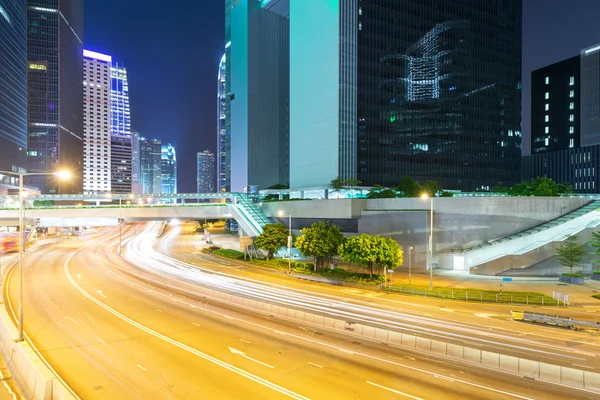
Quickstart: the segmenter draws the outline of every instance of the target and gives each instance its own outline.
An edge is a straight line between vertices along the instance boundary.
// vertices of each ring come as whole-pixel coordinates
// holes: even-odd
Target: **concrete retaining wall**
[[[18,331],[11,319],[5,307],[0,307],[0,352],[7,365],[10,372],[20,391],[26,399],[45,400],[74,400],[79,398],[71,394],[70,390],[56,377],[54,373],[38,355],[28,342],[15,342],[18,338]],[[8,271],[17,263],[13,261],[6,270]]]

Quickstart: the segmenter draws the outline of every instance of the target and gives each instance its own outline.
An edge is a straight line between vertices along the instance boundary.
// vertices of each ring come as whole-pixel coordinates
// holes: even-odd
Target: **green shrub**
[[[600,294],[595,294],[597,295],[593,295],[592,297],[598,299],[600,299]]]
[[[600,274],[600,270],[596,270],[598,271],[593,271],[593,274]]]
[[[576,273],[563,273],[562,276],[572,277],[576,278],[577,277],[582,277],[582,274]]]
[[[242,260],[244,259],[244,254],[243,252],[231,249],[226,249],[221,248],[214,250],[214,254],[233,259]]]

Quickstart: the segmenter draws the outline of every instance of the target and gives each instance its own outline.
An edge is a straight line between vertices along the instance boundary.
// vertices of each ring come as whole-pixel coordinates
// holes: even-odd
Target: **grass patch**
[[[600,299],[600,294],[595,294],[597,295],[593,295],[592,297],[598,299]]]
[[[436,298],[480,302],[494,302],[512,304],[542,305],[549,306],[558,305],[557,300],[540,293],[532,292],[503,291],[501,295],[499,291],[467,288],[434,287],[431,291],[428,286],[412,285],[395,285],[384,289],[388,291]]]
[[[240,251],[229,249],[220,248],[213,251],[212,253],[221,256],[233,259],[239,260],[243,260],[244,258],[244,253]]]

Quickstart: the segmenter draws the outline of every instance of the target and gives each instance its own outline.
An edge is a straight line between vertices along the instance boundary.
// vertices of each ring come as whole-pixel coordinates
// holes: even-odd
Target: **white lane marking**
[[[584,365],[576,364],[571,364],[574,366],[586,368],[591,369],[596,369],[593,367]]]
[[[436,375],[440,375],[431,371],[381,358],[364,353],[356,352],[354,354],[373,360],[418,372],[431,376]],[[455,379],[455,381],[465,385],[471,386],[525,400],[535,400],[532,398],[526,397],[516,394],[485,386],[470,382],[458,379]],[[338,346],[289,333],[287,335],[293,338],[329,348],[340,350],[342,349]],[[272,328],[259,324],[238,318],[233,319],[239,322],[275,333],[283,333]],[[141,285],[115,273],[106,268],[105,263],[97,257],[98,260],[106,269],[110,273],[133,286],[143,289],[145,288]],[[202,309],[203,311],[220,316],[224,316],[225,314],[214,310],[206,309]],[[161,292],[154,291],[155,294],[165,297]],[[415,359],[411,357],[406,357],[412,360]]]
[[[102,290],[97,290],[97,293],[104,297],[105,299],[107,296],[103,294]]]
[[[455,310],[444,308],[439,308],[440,311],[448,312],[453,313],[454,311]]]
[[[489,319],[490,319],[490,315],[491,316],[494,314],[478,313],[473,314],[478,317]]]
[[[239,355],[249,360],[267,367],[273,369],[274,367],[270,365],[255,359],[248,356],[243,352],[239,350],[235,349],[231,347],[228,347],[231,353],[234,354]]]
[[[194,325],[198,327],[200,326],[198,323],[192,322],[192,325]]]
[[[248,341],[243,339],[239,339],[240,341],[248,344],[250,344],[252,343]]]
[[[321,365],[310,362],[307,363],[309,364],[319,368],[323,368],[323,366],[321,366]]]
[[[423,399],[394,389],[387,387],[368,381],[366,381],[367,384],[386,390],[415,400],[423,400]]]
[[[155,331],[127,317],[103,303],[91,295],[80,286],[73,278],[69,270],[69,262],[78,251],[73,253],[65,260],[64,269],[68,279],[74,287],[90,300],[117,317],[133,326],[181,349],[219,366],[280,393],[292,398],[300,400],[310,400],[309,398],[296,393],[292,391],[246,371],[209,355],[177,341]]]
[[[98,337],[97,336],[98,341],[102,342],[100,343],[105,343],[105,341]]]
[[[83,313],[95,324],[95,322],[90,315],[86,312]]]
[[[69,320],[76,324],[77,324],[77,321],[71,317],[65,317],[65,319]]]
[[[441,375],[436,375],[438,374],[434,375],[435,378],[447,380],[452,382],[456,381],[452,378],[451,378]]]
[[[161,312],[163,312],[161,310],[156,308],[155,310],[160,313]]]
[[[287,335],[286,333],[281,331],[276,330],[272,331],[277,334],[284,335],[284,336]]]
[[[226,315],[223,316],[228,319],[233,320],[233,317]]]
[[[146,371],[148,370],[139,364],[137,364],[137,368],[138,367],[144,371]]]
[[[81,279],[81,274],[78,274],[76,275],[78,279]]]

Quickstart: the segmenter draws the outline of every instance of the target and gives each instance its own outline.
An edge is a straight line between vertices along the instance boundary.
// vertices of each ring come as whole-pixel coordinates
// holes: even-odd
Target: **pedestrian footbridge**
[[[235,219],[245,236],[256,236],[262,233],[263,227],[270,222],[257,205],[244,193],[232,193],[130,195],[42,195],[27,197],[24,203],[24,217],[26,225],[57,226],[107,226],[116,225],[121,220],[126,222],[140,221],[182,219],[196,220],[207,219]],[[17,226],[19,221],[19,205],[18,196],[0,196],[0,226]]]

